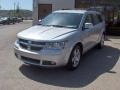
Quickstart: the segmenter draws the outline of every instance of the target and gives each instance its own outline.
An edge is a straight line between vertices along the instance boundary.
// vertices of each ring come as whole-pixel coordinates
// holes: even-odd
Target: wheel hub
[[[81,54],[79,49],[78,48],[74,50],[73,55],[72,61],[73,63],[73,67],[77,67],[80,61],[81,55],[79,54]]]

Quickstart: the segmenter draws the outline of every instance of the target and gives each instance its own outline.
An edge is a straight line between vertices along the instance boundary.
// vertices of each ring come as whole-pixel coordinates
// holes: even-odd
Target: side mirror
[[[93,24],[91,23],[85,23],[84,28],[85,29],[89,29],[93,28]]]

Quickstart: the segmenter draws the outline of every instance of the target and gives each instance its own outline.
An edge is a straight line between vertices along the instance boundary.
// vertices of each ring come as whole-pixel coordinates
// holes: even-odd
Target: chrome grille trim
[[[42,48],[43,50],[43,48],[45,45],[40,42],[32,41],[30,40],[18,39],[20,47],[27,50],[34,51],[40,51]],[[42,45],[39,44],[41,43]],[[36,43],[36,44],[35,45],[35,43]]]
[[[28,45],[28,43],[23,42],[19,41],[19,43],[26,45]]]

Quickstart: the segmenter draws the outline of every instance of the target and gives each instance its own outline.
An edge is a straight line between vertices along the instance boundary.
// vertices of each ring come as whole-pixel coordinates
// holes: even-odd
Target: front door
[[[82,33],[83,38],[84,50],[85,51],[86,51],[92,47],[93,45],[93,41],[94,37],[93,39],[94,26],[93,28],[87,28],[86,30],[85,25],[85,23],[92,23],[93,25],[91,14],[88,14],[85,19],[84,23],[83,24],[83,30],[82,31],[83,35]]]

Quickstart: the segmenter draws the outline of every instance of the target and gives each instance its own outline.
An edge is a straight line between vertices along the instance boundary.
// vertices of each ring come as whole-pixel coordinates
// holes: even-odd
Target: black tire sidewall
[[[102,34],[101,40],[100,41],[97,46],[98,49],[102,49],[104,46],[104,44],[102,44],[102,39],[104,36],[104,42],[105,40],[105,34]]]
[[[80,64],[80,60],[79,61],[79,64],[75,67],[74,68],[72,60],[73,56],[73,53],[76,48],[79,48],[80,52],[80,58],[81,59],[82,54],[81,49],[82,48],[78,45],[76,45],[73,49],[70,55],[69,60],[67,65],[67,69],[70,70],[74,70],[78,68]]]

